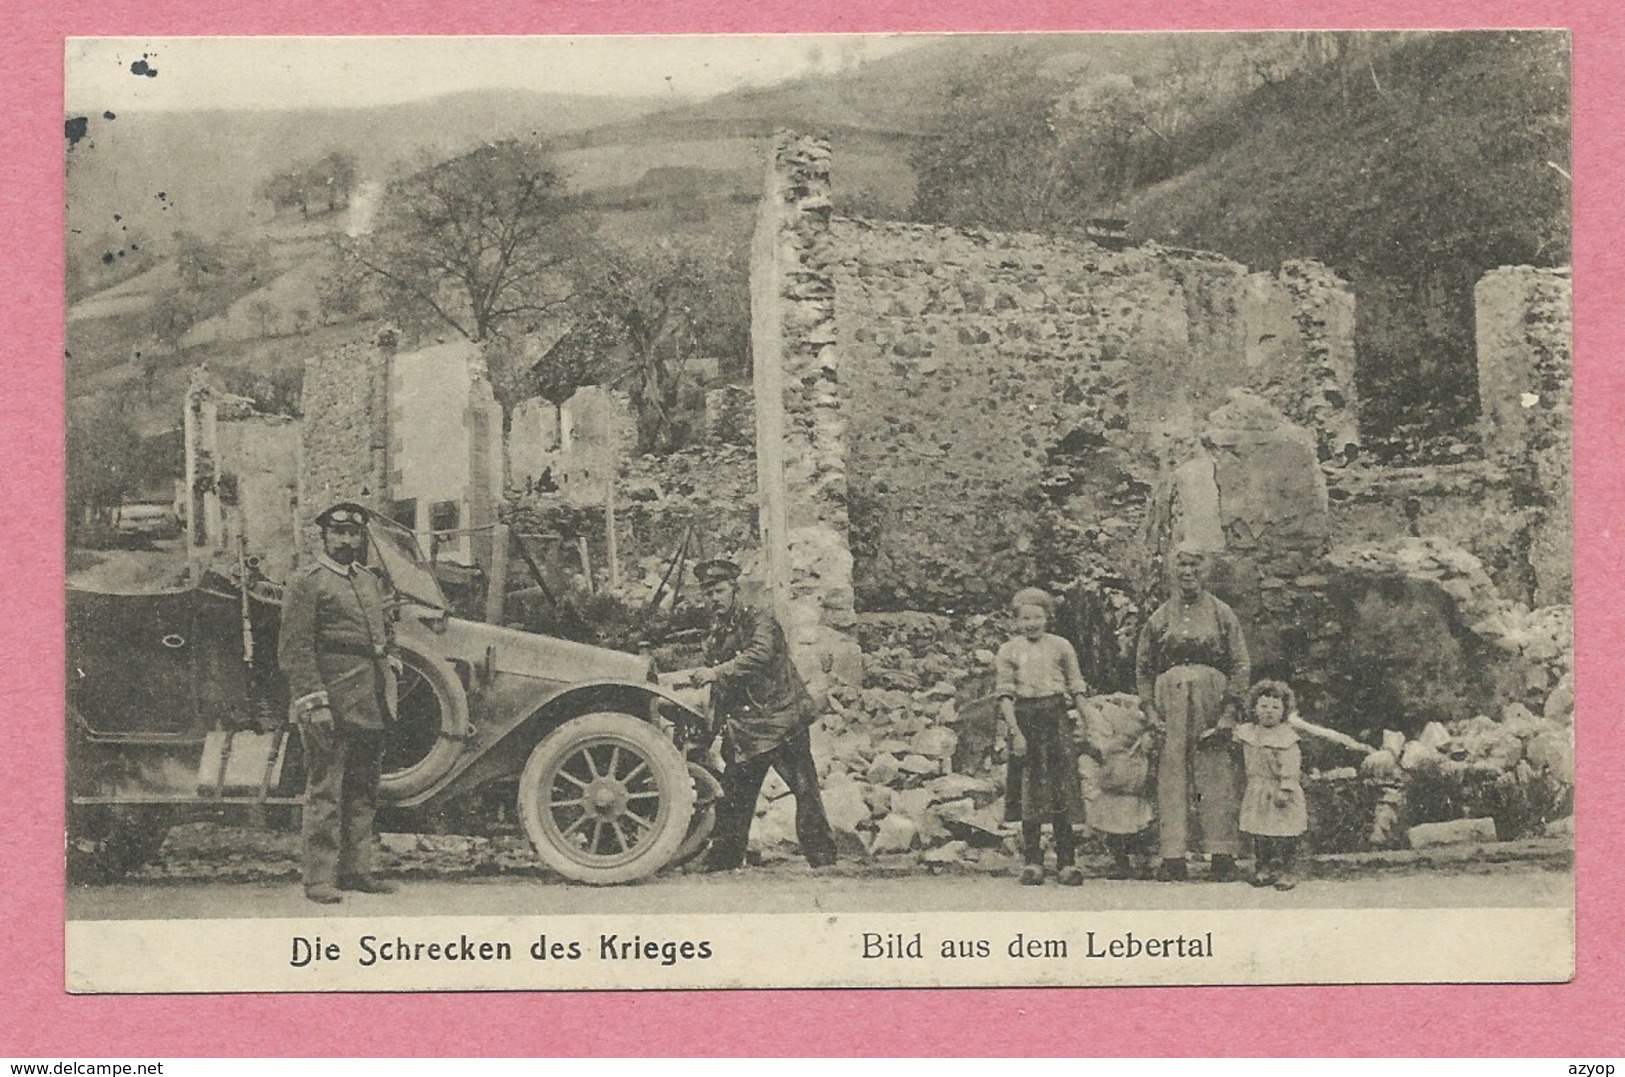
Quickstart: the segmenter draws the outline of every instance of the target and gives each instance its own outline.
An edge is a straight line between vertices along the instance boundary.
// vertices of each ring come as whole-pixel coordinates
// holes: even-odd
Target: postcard
[[[1561,30],[608,37],[73,38],[66,41],[66,987],[76,993],[1566,982],[1575,973],[1570,34]]]

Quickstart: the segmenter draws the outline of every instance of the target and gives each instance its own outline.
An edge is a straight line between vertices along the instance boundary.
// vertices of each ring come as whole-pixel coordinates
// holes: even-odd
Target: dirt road
[[[1568,872],[1510,865],[1483,874],[1399,872],[1338,879],[1310,879],[1286,894],[1242,884],[1124,882],[1091,879],[1082,888],[1020,887],[1010,877],[970,874],[871,877],[819,874],[798,865],[781,865],[721,875],[664,875],[635,886],[595,888],[524,876],[406,879],[396,896],[352,896],[342,905],[328,909],[305,902],[294,878],[240,882],[173,879],[68,888],[66,913],[70,919],[137,919],[391,915],[514,915],[604,913],[690,913],[903,911],[1204,909],[1398,907],[1512,907],[1573,905],[1572,877]]]

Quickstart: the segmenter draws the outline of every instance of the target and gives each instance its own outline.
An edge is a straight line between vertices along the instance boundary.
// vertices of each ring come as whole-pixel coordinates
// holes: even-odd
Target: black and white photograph
[[[66,989],[94,993],[1567,981],[1574,973],[1570,35],[1560,30],[579,37],[76,38],[66,41]]]

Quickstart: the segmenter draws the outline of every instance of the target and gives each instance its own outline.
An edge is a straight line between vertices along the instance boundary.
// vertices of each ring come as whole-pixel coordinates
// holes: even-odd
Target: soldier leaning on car
[[[371,874],[372,842],[385,731],[394,718],[399,663],[383,583],[366,565],[368,510],[354,502],[340,502],[315,518],[322,533],[323,552],[291,578],[284,594],[278,649],[279,666],[289,682],[292,718],[302,734],[307,780],[303,822],[303,880],[307,899],[322,904],[339,903],[342,889],[367,893],[392,893],[396,886]]]
[[[837,850],[824,807],[807,729],[817,715],[813,702],[789,655],[784,633],[771,612],[740,600],[737,565],[721,558],[699,563],[693,570],[705,596],[712,623],[704,648],[708,665],[693,672],[696,684],[712,684],[712,709],[723,735],[723,793],[704,869],[721,872],[743,866],[756,803],[769,768],[776,769],[795,797],[797,837],[802,853],[814,868],[835,863]]]

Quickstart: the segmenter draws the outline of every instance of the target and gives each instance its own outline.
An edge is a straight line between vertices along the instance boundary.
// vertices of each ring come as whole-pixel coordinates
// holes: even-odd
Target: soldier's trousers
[[[307,778],[302,834],[303,881],[305,886],[336,886],[340,880],[371,874],[373,830],[382,760],[383,732],[336,723],[320,733],[308,725],[301,726]]]
[[[811,865],[817,867],[835,863],[836,855],[835,841],[824,808],[807,730],[803,729],[773,750],[750,758],[729,763],[722,777],[723,795],[716,808],[716,821],[705,866],[712,869],[736,868],[744,863],[751,825],[760,791],[769,769],[776,769],[795,797],[797,838],[801,851]]]

